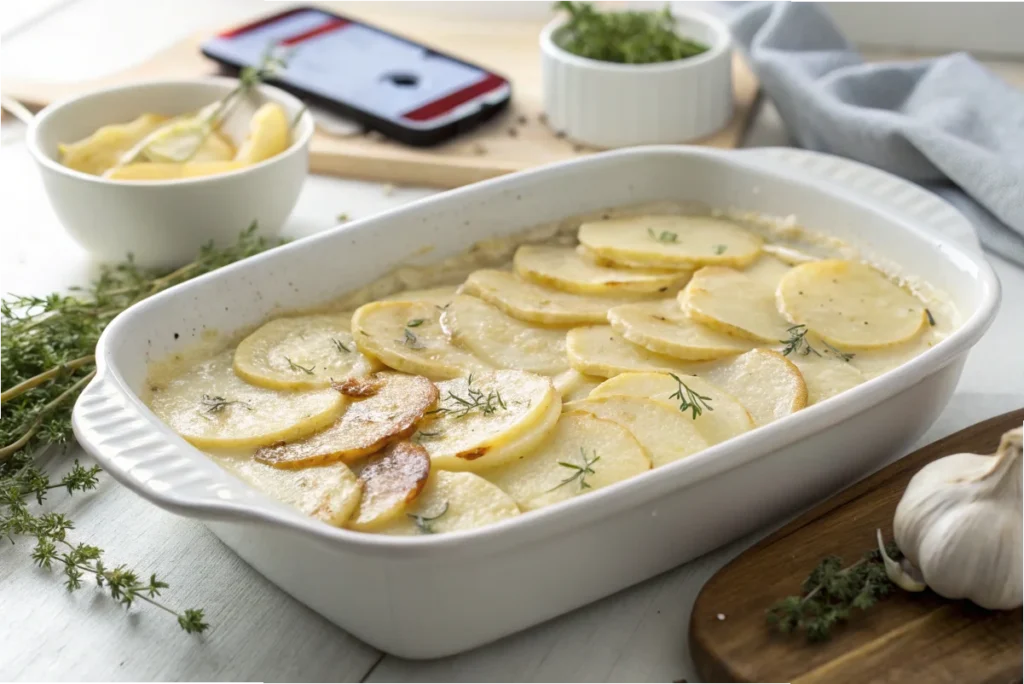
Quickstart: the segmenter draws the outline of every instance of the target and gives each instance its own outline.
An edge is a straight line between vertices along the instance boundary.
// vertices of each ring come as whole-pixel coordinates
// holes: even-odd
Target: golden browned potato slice
[[[710,446],[755,428],[752,417],[743,405],[728,392],[698,376],[643,372],[621,374],[604,382],[591,392],[592,399],[622,395],[646,397],[669,403],[679,412],[692,421],[697,430]]]
[[[892,282],[881,272],[863,263],[841,260],[826,260],[801,265],[791,270],[778,284],[778,306],[791,322],[803,325],[832,344],[857,349],[868,349],[888,346],[906,341],[919,334],[926,321],[925,307],[916,297]]]
[[[708,267],[698,270],[678,297],[681,307],[691,319],[715,330],[755,341],[776,343],[788,337],[787,329],[793,325],[783,317],[776,307],[775,293],[779,280],[790,268],[774,257],[765,256],[747,271],[738,271],[730,268]]]
[[[234,355],[234,369],[239,376],[251,383],[275,389],[308,389],[329,387],[332,382],[342,382],[350,378],[364,377],[381,367],[376,361],[365,356],[359,351],[349,330],[349,316],[333,314],[319,314],[275,319],[265,324],[239,343]]]
[[[356,310],[352,317],[352,334],[360,351],[378,359],[393,369],[434,378],[453,378],[488,369],[486,363],[451,343],[440,325],[441,308],[431,303],[423,301],[396,301],[371,302]]]
[[[442,286],[434,288],[409,290],[392,294],[382,298],[381,301],[417,301],[428,302],[437,306],[444,307],[453,299],[457,291],[457,286]]]
[[[436,468],[447,470],[482,470],[518,457],[534,448],[546,435],[557,420],[561,410],[561,400],[548,378],[522,371],[502,370],[482,373],[438,383],[441,396],[436,410],[430,414],[431,421],[423,421],[413,439],[427,449]]]
[[[328,426],[338,417],[345,405],[344,396],[331,389],[302,392],[282,392],[255,386],[241,380],[232,369],[233,352],[227,351],[195,365],[185,372],[154,390],[150,399],[150,407],[157,416],[188,441],[201,448],[222,449],[256,447],[278,442],[301,439]]]
[[[334,425],[304,440],[279,444],[259,449],[255,455],[255,459],[279,468],[292,469],[324,464],[341,460],[350,461],[377,451],[389,443],[410,435],[426,412],[435,405],[439,394],[436,386],[426,378],[382,371],[369,379],[354,379],[338,385],[338,390],[354,399],[348,409]]]
[[[480,298],[516,318],[529,322],[553,325],[572,325],[605,322],[608,308],[637,300],[637,296],[603,297],[580,295],[545,287],[525,280],[510,272],[486,269],[473,272],[463,286],[463,292]]]
[[[343,526],[354,513],[359,504],[363,487],[362,483],[348,467],[342,463],[291,471],[277,469],[247,458],[243,459],[224,459],[220,461],[226,468],[258,490],[277,500],[295,507],[305,514],[337,527]]]
[[[617,261],[623,260],[656,268],[692,268],[703,265],[724,265],[742,268],[754,261],[761,252],[762,238],[728,220],[704,216],[650,215],[606,220],[586,223],[580,226],[578,237],[581,244],[597,255]]]
[[[649,470],[652,466],[648,456],[629,430],[614,422],[601,419],[584,412],[571,412],[563,415],[551,435],[534,451],[506,465],[486,471],[481,474],[511,496],[523,510],[533,510],[608,486]]]
[[[238,149],[235,160],[248,164],[255,164],[284,152],[291,144],[291,130],[290,122],[286,113],[282,107],[275,103],[269,102],[264,104],[253,114],[250,124],[250,129],[248,137]]]
[[[694,421],[671,404],[654,399],[636,396],[616,396],[612,395],[586,399],[568,404],[565,408],[570,411],[582,411],[619,424],[628,429],[645,450],[655,468],[680,459],[707,448],[709,444],[697,429]]]
[[[591,391],[603,382],[606,378],[585,375],[571,368],[551,379],[563,402],[567,402],[585,399]]]
[[[373,531],[381,528],[403,514],[424,488],[431,470],[430,458],[421,446],[407,442],[392,443],[380,453],[372,456],[359,472],[359,479],[363,484],[363,494],[357,511],[347,524],[352,529],[362,531]]]
[[[584,295],[613,296],[624,293],[657,295],[679,287],[692,273],[688,270],[637,269],[613,268],[599,265],[593,261],[584,258],[578,251],[571,247],[544,245],[522,245],[515,253],[514,266],[518,275],[524,279],[545,286],[572,293]]]
[[[567,335],[567,351],[570,363],[574,369],[583,374],[588,375],[609,378],[621,373],[635,371],[652,371],[687,372],[688,365],[680,360],[667,356],[651,352],[640,346],[626,340],[609,326],[589,326],[571,329]]]
[[[736,357],[704,365],[696,371],[700,376],[722,388],[733,396],[747,409],[757,425],[763,425],[798,411],[807,405],[807,388],[804,378],[796,366],[786,357],[776,351],[756,349]]]
[[[608,319],[613,329],[628,341],[654,352],[685,360],[710,360],[739,354],[750,349],[754,345],[750,341],[713,330],[694,321],[684,314],[676,300],[675,299],[629,304],[613,308],[608,311]]]
[[[399,517],[377,532],[386,534],[405,535],[439,534],[472,529],[481,527],[519,516],[520,511],[515,501],[498,487],[474,473],[463,472],[433,471],[424,489],[407,510],[404,516]]]
[[[510,316],[480,299],[467,295],[458,295],[452,299],[441,315],[441,325],[452,341],[497,368],[516,369],[546,375],[554,375],[567,370],[569,366],[565,351],[565,330],[531,325]]]
[[[118,164],[122,156],[140,141],[167,121],[168,117],[156,114],[144,114],[129,122],[104,126],[100,128],[87,138],[68,144],[58,145],[62,165],[84,173],[99,175]]]

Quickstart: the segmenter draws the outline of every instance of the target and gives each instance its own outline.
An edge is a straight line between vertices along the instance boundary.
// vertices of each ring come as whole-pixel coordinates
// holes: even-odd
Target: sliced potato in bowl
[[[342,411],[346,403],[345,398],[332,388],[303,392],[284,392],[251,385],[238,377],[232,367],[233,352],[227,351],[196,364],[164,385],[153,389],[149,405],[155,414],[188,441],[200,448],[224,449],[257,447],[277,442],[301,439],[330,425]]]
[[[697,429],[694,421],[671,404],[659,400],[636,396],[611,395],[592,398],[567,404],[566,411],[582,411],[619,424],[629,430],[645,450],[655,468],[680,459],[707,448],[709,444]]]
[[[451,343],[440,325],[441,308],[431,303],[423,301],[396,301],[372,302],[357,309],[352,316],[352,333],[359,350],[379,360],[394,369],[431,378],[453,378],[489,368],[486,363]]]
[[[516,370],[501,370],[475,374],[438,383],[440,395],[438,406],[420,426],[413,439],[428,451],[435,468],[447,470],[482,470],[518,457],[534,448],[546,435],[557,420],[561,410],[561,400],[548,377]]]
[[[380,453],[375,455],[360,469],[359,478],[363,485],[363,493],[358,509],[347,524],[351,529],[366,531],[377,530],[403,514],[411,503],[417,498],[427,481],[431,468],[430,458],[421,446],[404,441],[392,443]]]
[[[512,273],[498,270],[484,269],[471,273],[463,287],[463,292],[480,298],[514,317],[524,321],[552,325],[572,325],[605,322],[607,310],[613,306],[637,300],[637,296],[601,297],[580,295],[545,287],[525,280]]]
[[[497,368],[517,369],[545,375],[555,375],[569,369],[565,348],[565,330],[528,324],[475,297],[467,295],[457,295],[445,308],[441,315],[441,325],[452,341]]]
[[[608,378],[624,372],[639,371],[655,371],[686,372],[687,364],[674,358],[652,352],[628,341],[609,326],[590,326],[571,329],[567,335],[567,351],[570,363],[574,369],[583,374]]]
[[[608,317],[611,327],[628,341],[654,352],[685,360],[709,360],[739,354],[750,349],[754,345],[750,341],[720,332],[696,322],[683,313],[675,299],[621,305],[608,310]]]
[[[690,275],[690,270],[640,269],[618,268],[603,266],[586,258],[573,247],[548,245],[522,245],[516,252],[514,258],[515,272],[524,279],[545,286],[568,292],[586,295],[613,296],[624,293],[646,294],[655,295],[667,292],[681,285]]]
[[[305,468],[341,460],[351,461],[379,450],[389,443],[410,435],[428,410],[434,406],[438,398],[438,391],[435,385],[425,377],[383,371],[370,379],[349,381],[338,386],[340,392],[355,399],[342,416],[334,425],[303,440],[283,443],[261,448],[255,454],[256,460],[283,469]]]
[[[363,355],[358,349],[350,332],[350,318],[344,315],[323,314],[281,318],[269,321],[240,342],[234,354],[234,371],[250,383],[274,389],[312,389],[329,387],[331,383],[368,375],[381,367],[376,361]]]
[[[618,396],[646,397],[671,404],[674,409],[691,420],[697,430],[710,446],[755,428],[753,419],[747,410],[735,397],[716,385],[698,376],[647,372],[624,373],[607,380],[592,391],[590,399]]]
[[[511,497],[495,485],[476,474],[468,472],[433,471],[422,491],[412,504],[408,506],[404,516],[399,516],[377,532],[386,534],[403,535],[438,534],[478,528],[520,515],[520,509]]]
[[[649,470],[651,463],[646,453],[629,430],[614,422],[601,419],[584,412],[572,412],[563,415],[548,438],[535,451],[500,467],[485,471],[480,474],[506,492],[526,511],[556,503],[612,484]]]
[[[614,260],[623,259],[631,263],[643,264],[655,268],[691,268],[702,265],[728,265],[742,268],[755,260],[760,253],[763,240],[759,236],[728,220],[706,216],[648,215],[589,222],[580,226],[578,237],[580,243],[597,255]]]
[[[291,471],[277,469],[250,459],[227,458],[220,461],[227,469],[258,490],[282,502],[293,506],[305,514],[331,525],[339,527],[344,525],[358,508],[363,488],[362,483],[346,464],[340,463]]]

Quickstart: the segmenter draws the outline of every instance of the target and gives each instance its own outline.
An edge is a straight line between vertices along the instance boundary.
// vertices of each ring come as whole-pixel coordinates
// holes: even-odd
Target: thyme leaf
[[[836,357],[845,362],[848,362],[857,355],[854,353],[850,353],[842,352],[826,341],[822,340],[823,343],[829,352]]]
[[[425,319],[421,318],[411,319],[406,323],[406,327],[413,328],[421,326],[425,321]]]
[[[235,405],[240,405],[251,411],[251,407],[247,402],[236,400],[229,400],[221,396],[205,394],[203,394],[201,401],[205,413],[212,414],[222,413],[228,406]]]
[[[313,375],[315,367],[315,364],[309,367],[305,367],[295,362],[291,359],[289,357],[285,357],[285,359],[289,365],[290,370],[300,371],[308,375]]]
[[[720,255],[724,253],[727,249],[727,245],[723,244],[717,244],[713,246],[713,250],[715,255]]]
[[[662,231],[658,234],[652,229],[648,227],[647,232],[650,238],[662,243],[678,243],[678,234],[670,231]]]
[[[351,349],[344,344],[340,339],[336,338],[331,338],[331,342],[338,351],[344,353],[350,353]]]
[[[417,337],[407,326],[404,330],[404,337],[403,344],[411,349],[417,350],[424,349],[424,345],[419,342]]]
[[[432,516],[428,516],[420,514],[414,514],[408,513],[407,516],[412,519],[419,531],[424,534],[433,534],[437,531],[433,528],[433,523],[445,515],[449,509],[449,503],[445,502],[442,510],[438,513]]]
[[[782,355],[787,356],[794,353],[799,353],[805,356],[812,353],[820,357],[820,353],[812,347],[806,339],[807,330],[806,326],[801,324],[789,327],[787,331],[791,336],[787,339],[779,342],[785,345]]]
[[[581,465],[565,461],[559,461],[558,465],[574,471],[571,475],[560,481],[560,483],[548,490],[550,492],[570,483],[577,482],[579,492],[592,487],[586,480],[587,476],[595,474],[593,467],[600,459],[595,450],[593,452],[593,458],[588,458],[585,450],[581,445],[580,452]]]
[[[929,325],[933,327],[936,325],[935,319],[930,309],[926,308],[924,309]]]
[[[693,421],[702,414],[704,410],[711,411],[715,410],[710,405],[712,398],[707,396],[701,395],[690,388],[676,375],[670,372],[670,376],[677,382],[677,391],[668,397],[680,401],[679,410],[682,412],[691,411]]]

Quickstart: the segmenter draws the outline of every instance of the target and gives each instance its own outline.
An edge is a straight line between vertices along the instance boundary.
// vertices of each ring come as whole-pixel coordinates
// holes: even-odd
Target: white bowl
[[[667,570],[796,511],[870,473],[914,442],[943,410],[956,385],[967,354],[993,320],[999,300],[999,283],[983,257],[942,236],[971,230],[966,220],[948,205],[919,188],[883,172],[819,154],[813,172],[797,171],[779,159],[681,145],[609,152],[478,183],[299,240],[167,290],[129,309],[108,326],[97,345],[97,376],[76,402],[72,421],[78,440],[115,479],[160,507],[203,521],[221,540],[282,589],[372,646],[406,658],[431,658],[466,650],[559,615]],[[417,537],[370,535],[328,526],[247,486],[172,431],[141,400],[148,364],[204,339],[207,330],[229,333],[259,324],[274,313],[330,301],[385,274],[404,262],[430,263],[464,251],[477,241],[517,233],[526,227],[608,207],[661,200],[694,201],[781,217],[794,214],[802,225],[862,247],[947,292],[964,320],[949,337],[905,364],[844,393],[678,461],[607,488],[491,526],[458,533]]]
[[[239,83],[232,77],[146,82],[99,90],[52,104],[40,112],[29,127],[27,145],[38,164],[52,207],[70,235],[97,259],[108,262],[123,261],[130,252],[141,267],[172,268],[193,260],[201,247],[211,240],[220,245],[235,243],[240,232],[256,221],[262,234],[276,235],[295,204],[308,171],[308,145],[315,126],[311,114],[303,113],[293,131],[293,144],[284,152],[245,169],[212,176],[179,180],[142,182],[111,180],[73,170],[59,163],[58,145],[82,139],[104,125],[128,121],[146,112],[174,115],[193,111],[224,96]],[[251,113],[267,100],[281,104],[291,121],[303,108],[300,100],[277,88],[263,85],[241,103],[223,127],[237,143],[245,138]]]
[[[647,144],[688,142],[707,136],[724,127],[732,118],[734,102],[732,83],[732,54],[730,33],[723,23],[708,14],[692,11],[673,11],[680,34],[700,41],[709,46],[709,50],[697,56],[675,61],[638,65],[610,63],[576,56],[559,47],[556,36],[568,19],[560,17],[549,23],[541,32],[543,96],[544,109],[550,125],[573,140],[590,145],[605,148]]]

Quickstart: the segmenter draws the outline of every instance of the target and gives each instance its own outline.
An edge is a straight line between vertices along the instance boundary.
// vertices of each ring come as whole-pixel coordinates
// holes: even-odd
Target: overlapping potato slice
[[[308,515],[331,525],[340,527],[346,523],[358,507],[363,489],[362,483],[348,467],[342,463],[291,471],[277,469],[250,459],[229,458],[220,461],[227,469],[258,490],[277,500],[293,506]]]
[[[392,443],[380,453],[372,456],[359,472],[359,479],[363,484],[363,492],[358,509],[348,523],[349,528],[362,531],[372,531],[380,528],[402,515],[418,496],[428,480],[431,468],[430,458],[422,447],[407,441]]]
[[[380,367],[376,361],[365,356],[359,351],[349,330],[349,317],[333,314],[319,314],[275,319],[265,324],[239,343],[234,354],[234,371],[248,382],[273,389],[312,389],[329,387],[332,381],[340,382],[353,377],[364,377]]]
[[[782,278],[778,286],[778,307],[791,322],[803,325],[832,344],[859,349],[884,347],[906,341],[917,335],[925,324],[926,317],[924,305],[909,292],[893,283],[881,272],[865,264],[852,261],[832,259],[804,264],[793,269]]]
[[[232,367],[232,351],[226,351],[195,365],[152,392],[150,407],[155,414],[188,441],[200,448],[222,449],[256,447],[278,442],[301,439],[331,424],[345,407],[345,397],[331,389],[302,392],[281,392],[251,385],[238,377]]]
[[[476,474],[468,472],[433,471],[425,487],[412,504],[408,506],[405,515],[394,519],[378,532],[386,534],[405,535],[438,534],[478,528],[520,515],[520,509],[511,497],[495,485]]]
[[[523,510],[532,510],[602,488],[649,470],[652,466],[648,456],[631,432],[615,422],[598,418],[587,412],[572,412],[563,415],[548,438],[534,451],[506,465],[486,471],[482,475],[509,494]]]
[[[756,349],[736,357],[703,365],[695,371],[702,377],[719,386],[736,398],[748,411],[757,425],[763,425],[802,409],[807,405],[807,386],[798,368],[784,356],[776,351]]]
[[[696,322],[683,313],[675,299],[621,305],[608,310],[608,320],[615,331],[619,333],[628,341],[654,352],[685,360],[710,360],[738,354],[750,349],[754,345],[750,341],[720,332]]]
[[[382,297],[380,301],[420,301],[427,302],[442,307],[446,306],[456,295],[457,289],[455,286],[443,286],[434,288],[407,290]]]
[[[688,414],[683,414],[673,405],[659,400],[637,396],[611,395],[590,398],[568,404],[565,408],[569,411],[582,411],[619,424],[628,429],[643,447],[655,468],[680,459],[707,448],[709,444],[697,429],[695,423]]]
[[[98,129],[88,137],[73,143],[57,145],[61,164],[78,171],[94,175],[100,175],[106,170],[117,165],[125,154],[137,143],[166,123],[169,117],[156,114],[143,114],[132,121],[104,126]]]
[[[727,220],[705,216],[649,215],[589,222],[580,226],[578,237],[580,243],[596,255],[617,261],[623,260],[656,268],[689,267],[704,265],[728,265],[742,268],[754,261],[761,251],[762,239],[757,235]]]
[[[476,296],[500,309],[509,315],[524,321],[553,325],[572,325],[605,322],[608,308],[637,300],[637,296],[601,297],[580,295],[545,287],[525,280],[512,273],[496,270],[485,269],[472,272],[463,286],[464,293]]]
[[[532,450],[547,435],[561,413],[561,399],[548,378],[517,370],[498,370],[437,383],[441,395],[437,407],[420,426],[413,439],[428,451],[435,468],[447,470],[481,470],[506,462]]]
[[[410,435],[428,410],[434,406],[438,398],[438,391],[435,385],[425,377],[382,371],[369,379],[353,379],[337,386],[340,392],[354,399],[348,409],[334,425],[303,440],[278,444],[256,450],[255,459],[275,467],[287,469],[304,468],[342,460],[349,461],[376,452],[389,443]]]
[[[764,256],[746,272],[722,267],[708,267],[698,270],[678,296],[681,307],[691,319],[718,331],[756,341],[775,343],[788,337],[787,330],[792,324],[784,318],[777,308],[775,293],[780,279],[791,268],[774,257]]]
[[[566,371],[552,378],[555,389],[561,395],[563,402],[568,402],[586,398],[592,390],[603,382],[606,378],[585,375],[571,368]]]
[[[487,365],[468,352],[457,347],[449,341],[440,324],[441,308],[427,301],[384,301],[366,304],[355,311],[352,317],[352,333],[359,350],[379,360],[394,369],[431,378],[452,378],[487,369]]]
[[[745,407],[733,396],[719,387],[698,376],[643,372],[639,373],[624,373],[607,380],[591,392],[590,399],[618,396],[648,397],[663,402],[670,402],[674,409],[692,421],[697,430],[710,446],[755,428],[753,419]]]
[[[612,296],[623,293],[652,294],[664,293],[682,284],[690,275],[690,270],[638,269],[618,268],[603,266],[587,259],[572,247],[545,245],[523,245],[515,252],[514,267],[520,277],[541,285],[572,293],[587,295]]]
[[[635,371],[653,371],[686,372],[687,364],[674,358],[652,352],[625,339],[609,326],[589,326],[571,329],[567,335],[567,352],[570,363],[574,369],[583,374],[594,376],[609,378],[621,373]]]
[[[813,405],[863,383],[866,379],[863,373],[856,367],[836,354],[823,347],[818,354],[790,354],[787,358],[799,369],[807,387],[807,406]]]
[[[497,368],[517,369],[545,375],[554,375],[567,370],[569,366],[565,351],[565,330],[531,325],[512,317],[480,299],[467,295],[458,295],[445,307],[440,320],[442,327],[452,341]]]

